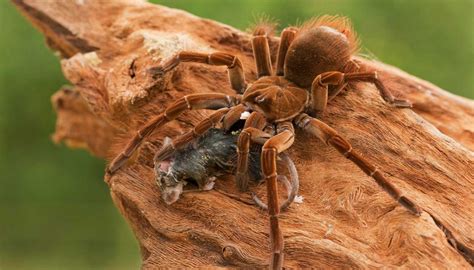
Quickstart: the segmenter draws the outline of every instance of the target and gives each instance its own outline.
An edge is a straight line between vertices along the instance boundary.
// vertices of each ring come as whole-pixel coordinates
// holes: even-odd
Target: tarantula
[[[283,252],[284,244],[278,218],[280,211],[277,193],[277,155],[292,146],[295,138],[294,125],[315,136],[326,144],[333,147],[375,180],[378,185],[400,204],[418,217],[422,211],[413,201],[402,195],[398,189],[384,177],[383,173],[353,149],[350,143],[333,129],[318,118],[324,111],[328,102],[334,98],[343,90],[352,88],[350,82],[366,82],[375,84],[384,100],[395,107],[406,108],[412,107],[408,101],[395,98],[379,79],[375,71],[360,71],[360,66],[352,59],[358,49],[358,42],[349,20],[339,17],[326,16],[305,22],[301,27],[287,27],[282,32],[277,54],[275,74],[272,70],[267,28],[257,27],[251,39],[258,79],[251,83],[246,83],[242,64],[238,57],[224,52],[206,54],[195,52],[183,51],[153,70],[154,74],[163,74],[170,71],[182,62],[192,62],[210,65],[227,66],[231,87],[240,94],[230,95],[216,93],[187,95],[177,100],[163,112],[145,124],[129,142],[125,148],[112,162],[109,167],[109,172],[113,173],[123,165],[144,139],[156,129],[175,119],[186,110],[210,109],[217,111],[201,122],[186,136],[173,141],[162,152],[172,152],[204,133],[222,120],[224,129],[230,127],[245,110],[251,112],[237,141],[238,155],[236,178],[237,184],[241,192],[248,189],[248,163],[250,143],[262,144],[261,165],[267,188],[267,197],[270,228],[271,255],[270,268],[281,269],[283,261]]]

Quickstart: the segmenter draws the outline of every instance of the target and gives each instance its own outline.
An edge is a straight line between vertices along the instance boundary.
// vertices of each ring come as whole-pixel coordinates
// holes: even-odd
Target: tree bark
[[[356,88],[337,97],[329,106],[323,120],[341,133],[372,162],[377,163],[389,179],[424,210],[421,217],[415,217],[397,204],[357,167],[334,150],[308,135],[297,132],[296,143],[288,152],[296,164],[300,175],[300,193],[304,198],[303,204],[294,204],[280,217],[285,238],[285,268],[376,268],[385,267],[471,269],[473,264],[474,234],[474,102],[451,94],[431,84],[385,64],[360,58],[364,64],[378,70],[382,80],[397,96],[409,99],[415,104],[413,109],[394,109],[382,100],[373,85],[361,83]],[[247,78],[252,82],[256,77],[248,34],[228,26],[180,11],[135,0],[113,0],[107,1],[13,0],[14,4],[45,36],[49,46],[60,54],[63,73],[73,86],[62,89],[51,98],[59,118],[53,140],[88,149],[97,156],[109,159],[118,153],[136,129],[151,116],[159,113],[174,100],[186,94],[212,92],[233,93],[228,82],[225,68],[183,63],[174,73],[155,78],[146,71],[183,49],[201,51],[225,51],[238,55],[244,63]],[[135,159],[105,181],[109,185],[112,199],[132,228],[140,245],[144,268],[227,267],[262,268],[268,266],[269,248],[267,217],[265,212],[215,191],[185,194],[178,202],[170,206],[162,203],[154,178],[152,159],[164,136],[174,136],[188,129],[208,112],[191,112],[157,132],[141,147]],[[231,178],[218,180],[216,188],[239,195]],[[264,186],[252,187],[257,193],[264,194]],[[275,51],[278,39],[273,37],[270,47]]]

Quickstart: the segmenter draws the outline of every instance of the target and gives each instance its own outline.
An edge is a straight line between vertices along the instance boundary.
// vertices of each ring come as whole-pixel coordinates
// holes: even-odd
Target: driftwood
[[[414,103],[414,109],[394,109],[382,101],[373,85],[361,83],[357,88],[338,97],[330,104],[324,120],[334,127],[370,160],[379,164],[390,180],[425,209],[421,217],[415,217],[397,204],[367,176],[333,149],[306,135],[297,132],[296,145],[288,152],[297,165],[301,181],[300,192],[304,199],[304,204],[294,204],[281,218],[285,239],[285,266],[292,268],[374,268],[385,267],[470,269],[473,263],[474,227],[474,102],[451,94],[431,84],[384,64],[360,59],[378,70],[383,81],[397,96],[409,99]],[[55,51],[60,53],[63,72],[73,86],[64,88],[52,97],[58,116],[55,141],[65,141],[72,146],[85,147],[97,156],[109,159],[115,155],[137,127],[149,117],[160,112],[175,99],[189,93],[217,92],[232,93],[226,77],[226,68],[204,66],[197,64],[183,64],[174,72],[163,77],[153,77],[147,71],[180,50],[225,51],[236,54],[242,59],[250,80],[256,79],[248,35],[231,27],[179,11],[135,0],[113,0],[107,1],[13,0],[14,5],[46,36],[47,44]],[[144,144],[132,162],[113,176],[106,177],[113,201],[131,226],[141,247],[144,269],[159,267],[266,267],[269,258],[267,217],[263,211],[215,191],[185,194],[177,203],[167,207],[161,200],[153,178],[152,158],[164,136],[176,135],[186,130],[208,112],[198,112],[171,123]],[[233,179],[218,179],[217,188],[244,197],[235,190]],[[260,194],[264,194],[264,186],[251,187]],[[276,37],[271,47],[276,45]]]

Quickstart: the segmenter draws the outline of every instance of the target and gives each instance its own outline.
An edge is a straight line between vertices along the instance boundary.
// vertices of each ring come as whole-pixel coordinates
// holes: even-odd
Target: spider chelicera
[[[221,124],[224,129],[228,129],[238,121],[245,110],[251,112],[237,140],[238,156],[236,178],[237,185],[242,192],[248,189],[248,163],[250,143],[262,144],[261,167],[266,183],[272,257],[270,263],[270,269],[281,269],[283,262],[283,252],[284,242],[278,219],[280,211],[277,186],[277,155],[291,147],[295,139],[294,126],[314,135],[328,145],[333,147],[359,167],[395,200],[415,215],[420,215],[421,210],[413,201],[402,195],[398,189],[386,179],[381,171],[352,148],[351,144],[336,131],[318,118],[324,111],[328,102],[345,89],[351,89],[351,82],[367,82],[375,84],[384,100],[395,107],[407,108],[412,106],[407,100],[396,99],[377,77],[377,73],[373,71],[359,71],[360,67],[353,58],[358,49],[358,41],[349,21],[340,17],[324,16],[307,22],[300,27],[289,27],[282,30],[276,61],[276,71],[273,73],[266,27],[256,27],[251,40],[258,77],[256,81],[250,83],[246,82],[241,61],[234,55],[222,52],[206,54],[196,52],[182,51],[165,63],[153,69],[154,74],[163,74],[170,71],[182,62],[191,62],[222,66],[227,66],[231,86],[239,94],[231,95],[216,93],[187,95],[177,100],[163,112],[146,123],[129,142],[125,148],[111,163],[108,168],[108,173],[114,173],[127,161],[144,139],[156,129],[175,119],[186,110],[211,109],[215,112],[195,126],[193,130],[175,139],[158,153],[156,157],[167,156],[181,148],[216,125]]]

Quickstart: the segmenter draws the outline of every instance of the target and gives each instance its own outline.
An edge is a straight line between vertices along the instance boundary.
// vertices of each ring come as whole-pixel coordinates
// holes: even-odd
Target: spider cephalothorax
[[[261,160],[262,173],[267,185],[267,196],[272,257],[270,263],[271,269],[281,269],[283,262],[283,238],[278,219],[281,208],[278,201],[277,178],[277,156],[289,148],[295,140],[294,125],[313,135],[328,145],[333,147],[359,167],[393,198],[415,215],[420,215],[421,209],[388,181],[380,170],[352,148],[351,144],[336,131],[319,119],[330,100],[334,98],[344,89],[351,90],[353,82],[367,82],[375,84],[384,100],[395,107],[412,107],[408,101],[396,99],[378,78],[375,71],[360,71],[359,66],[353,58],[358,46],[357,38],[346,18],[326,16],[305,23],[301,28],[291,27],[282,30],[274,72],[271,60],[266,27],[257,27],[251,40],[258,78],[254,83],[246,83],[242,64],[238,57],[228,53],[220,52],[211,53],[181,52],[150,72],[160,75],[170,71],[182,62],[193,62],[211,65],[227,66],[231,87],[239,94],[229,95],[216,93],[187,95],[177,100],[163,112],[149,121],[129,142],[126,147],[111,163],[108,168],[109,173],[114,173],[126,162],[144,139],[156,129],[175,119],[186,110],[207,109],[216,110],[213,114],[195,126],[193,130],[175,139],[157,153],[158,157],[167,155],[183,147],[194,139],[203,135],[216,124],[227,130],[237,122],[243,112],[247,111],[251,113],[246,121],[237,141],[236,183],[241,191],[247,191],[249,179],[249,149],[251,143],[262,145]]]
[[[300,88],[293,83],[280,76],[268,76],[260,79],[255,82],[245,90],[242,101],[250,110],[256,111],[262,113],[269,122],[281,122],[292,118],[303,111],[309,98],[308,92]]]

